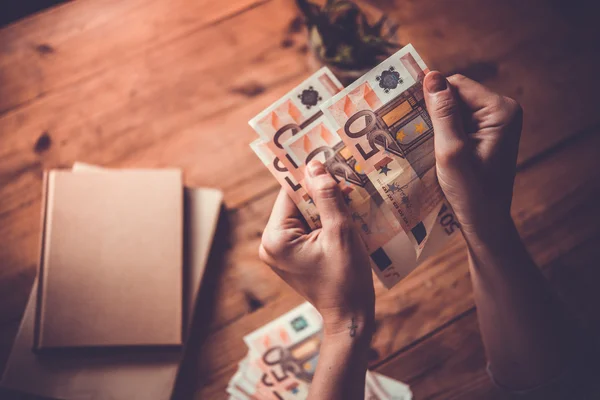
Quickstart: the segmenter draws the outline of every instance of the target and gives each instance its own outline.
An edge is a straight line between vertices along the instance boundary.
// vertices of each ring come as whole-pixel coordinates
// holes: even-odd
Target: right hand
[[[461,75],[453,75],[447,79],[436,70],[427,74],[424,80],[424,96],[434,129],[436,166],[439,183],[447,199],[453,208],[465,234],[474,233],[480,234],[494,221],[510,219],[510,211],[516,167],[519,140],[522,126],[522,110],[519,104],[513,99],[499,95],[484,86]]]
[[[316,307],[323,317],[325,335],[349,334],[352,338],[356,334],[367,339],[363,342],[369,343],[373,323],[375,299],[369,254],[351,220],[339,186],[321,162],[313,161],[307,166],[305,184],[315,204],[321,218],[322,228],[310,231],[297,208],[285,192],[281,190],[268,223],[263,233],[259,254],[261,259],[267,264],[287,283]],[[355,330],[347,329],[356,323],[359,327]]]

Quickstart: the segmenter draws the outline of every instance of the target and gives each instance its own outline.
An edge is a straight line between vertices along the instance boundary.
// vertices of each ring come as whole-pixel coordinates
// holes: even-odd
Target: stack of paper
[[[72,171],[51,171],[46,178],[39,280],[34,285],[1,382],[2,388],[60,399],[170,399],[176,378],[188,322],[193,311],[221,206],[222,194],[218,190],[181,187],[181,172],[174,170],[108,170],[77,164]]]

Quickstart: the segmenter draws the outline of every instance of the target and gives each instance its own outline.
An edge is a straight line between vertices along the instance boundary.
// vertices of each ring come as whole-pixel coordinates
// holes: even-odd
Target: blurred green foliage
[[[357,70],[370,68],[393,53],[400,46],[392,41],[399,26],[386,24],[388,18],[384,15],[371,25],[369,22],[367,16],[359,6],[351,1],[345,0],[327,0],[323,7],[305,0],[296,0],[297,5],[304,15],[305,20],[308,30],[310,44],[318,57],[324,62],[339,68]]]

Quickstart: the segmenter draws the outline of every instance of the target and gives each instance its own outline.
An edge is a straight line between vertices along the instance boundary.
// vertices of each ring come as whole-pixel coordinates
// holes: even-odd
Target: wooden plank
[[[14,321],[5,323],[2,324],[0,330],[0,377],[4,369],[4,366],[10,354],[11,349],[11,345],[13,341],[17,331],[20,321],[15,319]]]
[[[495,399],[504,397],[493,386],[489,381],[485,368],[486,361],[477,324],[476,314],[473,310],[449,326],[408,350],[376,370],[383,374],[402,381],[410,385],[414,398],[419,399]],[[473,393],[474,386],[479,389],[477,393]],[[481,396],[483,390],[486,396]]]
[[[295,49],[276,49],[287,33],[286,25],[295,15],[293,8],[275,2],[269,5],[259,6],[238,18],[211,27],[218,32],[211,35],[202,30],[173,39],[157,49],[152,48],[135,59],[120,59],[111,70],[102,70],[75,85],[67,86],[0,119],[0,128],[8,133],[6,151],[1,158],[7,163],[0,168],[2,178],[10,182],[3,197],[8,204],[1,214],[7,213],[23,205],[36,205],[40,168],[68,164],[78,158],[102,164],[155,166],[160,165],[182,166],[188,170],[192,183],[201,182],[206,185],[224,186],[221,163],[204,161],[204,166],[200,169],[197,155],[190,148],[203,148],[203,155],[214,154],[214,159],[221,159],[237,153],[236,163],[230,167],[243,175],[229,185],[233,194],[225,196],[228,203],[243,203],[247,198],[236,196],[250,192],[252,197],[274,184],[264,171],[256,176],[261,167],[243,144],[250,136],[236,137],[227,142],[236,144],[235,149],[222,150],[222,143],[239,131],[248,132],[243,122],[257,110],[278,96],[268,95],[269,101],[260,100],[260,107],[250,104],[246,96],[257,93],[277,81],[258,82],[255,77],[269,77],[271,71],[294,69],[296,75],[307,71],[297,66],[302,58]],[[252,48],[257,56],[244,63],[239,54],[246,56],[248,52],[226,51],[227,58],[218,52],[206,65],[200,55],[211,49],[224,49],[232,41],[241,48]],[[487,22],[501,14],[507,25],[522,13],[490,5],[483,15],[476,14],[473,18]],[[217,77],[208,81],[209,89],[190,93],[188,82],[198,80],[199,75]],[[545,35],[547,27],[535,25],[535,29],[518,30],[519,35]],[[221,98],[223,82],[232,76],[239,81],[226,88],[225,95]],[[202,98],[210,98],[209,107],[189,107],[190,103],[202,104]],[[261,69],[254,64],[257,59],[275,63]],[[224,118],[224,110],[235,109],[236,119]],[[175,67],[180,71],[180,79],[173,85],[172,72]],[[106,21],[91,25],[90,30],[104,29]],[[266,19],[282,23],[269,25],[267,30],[262,23]],[[434,22],[439,20],[440,12],[436,7],[433,14]],[[506,51],[517,43],[513,34]],[[474,26],[482,31],[489,24],[479,23]],[[498,47],[488,46],[494,35],[479,50]],[[168,116],[157,120],[155,116],[164,113],[169,110]],[[261,29],[257,35],[249,35],[260,25]],[[275,94],[284,93],[287,82]],[[12,232],[19,237],[28,236],[22,232]],[[28,179],[14,181],[25,173]],[[253,68],[238,68],[239,64],[249,65]],[[422,10],[414,10],[416,16],[423,15]],[[32,209],[25,209],[24,214],[32,215]],[[450,12],[452,18],[465,18]],[[270,50],[278,56],[268,58]],[[468,31],[472,36],[483,32]],[[195,132],[209,132],[213,135],[199,134]],[[542,98],[553,98],[545,93]],[[548,120],[544,111],[542,120]],[[172,113],[169,107],[178,108]]]
[[[401,24],[399,39],[404,43],[412,42],[430,66],[449,74],[457,72],[465,74],[485,83],[495,90],[520,101],[525,111],[525,121],[519,157],[522,162],[564,140],[574,133],[597,124],[595,95],[600,88],[600,80],[592,78],[600,66],[600,45],[596,39],[600,34],[600,26],[589,18],[594,15],[595,5],[589,2],[580,2],[559,7],[560,2],[542,0],[524,1],[465,0],[458,2],[430,2],[374,1]]]
[[[105,0],[101,1],[81,1],[71,4],[66,4],[17,22],[0,30],[0,80],[3,96],[0,96],[0,114],[94,75],[123,61],[131,58],[196,31],[201,30],[264,2],[264,0],[237,0],[225,2],[179,0],[166,2],[155,0],[149,1],[133,0],[123,1]]]
[[[243,122],[281,94],[305,73],[301,38],[296,46],[279,48],[296,11],[288,3],[272,2],[211,26],[210,30],[191,31],[135,57],[115,59],[113,68],[99,70],[87,78],[61,88],[0,118],[0,126],[6,144],[0,151],[0,176],[5,183],[0,196],[4,199],[0,217],[12,213],[10,219],[2,221],[12,237],[24,239],[16,244],[20,254],[11,249],[9,256],[22,266],[35,264],[33,258],[19,255],[34,254],[41,168],[67,166],[76,159],[112,166],[180,166],[186,169],[189,183],[217,186],[226,189],[226,202],[235,207],[273,187],[274,183],[244,144],[253,136]],[[481,59],[498,57],[516,47],[520,49],[516,38],[534,35],[530,46],[512,56],[512,68],[520,65],[521,53],[538,48],[540,37],[545,38],[550,25],[524,24],[521,9],[509,9],[494,3],[484,7],[473,7],[475,20],[480,21],[466,32],[459,30],[449,37],[455,43],[468,43],[467,35],[482,38],[476,52],[470,53],[467,48],[445,45],[440,48],[456,53],[440,53],[451,61],[440,69],[471,68],[456,54],[475,54]],[[574,90],[564,98],[572,100],[565,103],[545,91],[544,78],[530,79],[528,75],[518,81],[536,84],[523,93],[533,93],[530,104],[544,104],[543,108],[527,114],[534,125],[526,125],[522,147],[534,142],[535,151],[521,151],[522,160],[552,144],[555,131],[565,135],[585,126],[595,114],[585,107],[596,104],[576,97],[574,92],[593,93],[593,85],[578,77],[585,71],[571,68],[572,72],[562,75],[575,80],[561,85]],[[58,29],[68,31],[56,41],[69,40],[80,31],[108,29],[105,20],[83,25],[64,25],[52,19]],[[489,45],[498,35],[484,30],[512,25],[519,27],[498,47]],[[407,28],[403,33],[410,39],[419,40],[420,25],[412,23],[408,15],[398,15]],[[594,68],[594,58],[585,53],[567,58],[583,68]],[[45,37],[51,34],[35,24],[25,22],[22,30],[15,24],[15,37],[29,30],[41,29]],[[512,74],[498,74],[500,81],[488,80],[493,86],[505,86],[516,80]],[[236,178],[224,177],[221,159],[227,159],[229,168],[236,171]],[[447,10],[434,8],[431,19],[434,25]],[[425,42],[423,46],[426,54],[430,54],[435,66],[437,52]],[[560,118],[541,127],[536,121],[549,121],[548,110]],[[547,54],[542,59],[548,62],[555,49],[544,42]],[[466,18],[452,10],[460,8],[452,5],[448,18]],[[253,95],[275,85],[274,90],[254,99]],[[200,88],[190,90],[189,82],[203,81]],[[424,15],[425,8],[413,10],[415,18]],[[158,13],[161,7],[152,2],[150,13]],[[62,7],[49,15],[59,20]],[[492,49],[498,53],[484,57],[486,49]],[[197,153],[188,149],[202,149],[202,163]],[[236,48],[253,49],[253,53],[239,52]],[[536,132],[543,132],[545,137],[541,144]],[[592,62],[581,62],[580,57],[589,57]],[[178,71],[177,80],[173,80],[173,69]],[[128,13],[143,12],[134,7]],[[265,28],[264,20],[274,21]],[[202,56],[209,52],[215,56],[208,58]],[[281,69],[290,74],[282,78]],[[135,40],[150,40],[144,35]],[[11,221],[21,221],[16,227]],[[560,73],[569,68],[561,66]],[[453,32],[453,24],[446,27]],[[230,113],[236,118],[227,118]]]
[[[244,122],[306,75],[302,36],[295,36],[291,47],[282,44],[295,13],[290,2],[272,1],[225,20],[217,18],[210,29],[196,31],[194,17],[182,22],[188,29],[130,56],[110,53],[114,39],[99,44],[105,26],[117,15],[143,16],[147,5],[129,9],[133,3],[114,2],[112,17],[62,18],[63,6],[50,13],[52,19],[38,36],[39,22],[13,34],[17,37],[31,31],[34,36],[10,50],[9,68],[23,69],[26,78],[52,71],[39,91],[40,80],[22,81],[17,72],[10,87],[17,100],[0,119],[3,146],[0,150],[0,237],[5,238],[0,248],[3,269],[0,273],[0,322],[19,317],[33,274],[37,244],[40,174],[42,167],[67,166],[76,159],[112,166],[181,166],[187,170],[187,182],[225,188],[227,205],[241,209],[229,213],[233,248],[221,261],[215,262],[214,299],[218,299],[208,326],[210,351],[198,358],[200,379],[213,382],[200,392],[221,392],[241,353],[241,336],[301,301],[255,258],[258,238],[268,215],[276,184],[245,146],[252,135]],[[578,18],[566,22],[547,3],[534,4],[463,1],[446,5],[430,2],[403,3],[398,14],[403,25],[401,34],[416,45],[431,64],[447,72],[460,69],[482,77],[488,84],[520,99],[526,107],[526,125],[519,160],[526,163],[557,143],[568,142],[574,133],[589,130],[597,121],[593,100],[597,82],[584,79],[599,66],[589,38],[596,27],[569,30]],[[589,213],[593,205],[587,198],[598,190],[596,173],[575,174],[594,162],[594,141],[588,147],[581,150],[581,156],[560,158],[561,162],[539,171],[536,163],[518,179],[514,213],[527,242],[538,261],[551,260],[569,250],[592,231]],[[393,291],[382,294],[378,286],[378,317],[381,321],[375,343],[376,362],[469,309],[470,291],[461,244],[457,242]],[[79,54],[60,45],[73,42],[76,49],[96,42],[104,50],[65,62],[57,54]],[[12,92],[5,92],[7,74],[0,63],[0,98],[13,98]],[[50,38],[54,31],[58,39],[47,40],[61,52],[49,53],[39,39]],[[224,346],[229,346],[222,362],[211,363]],[[153,42],[155,38],[142,35],[127,43]],[[88,38],[94,41],[78,42],[77,35],[89,28]],[[44,61],[20,62],[20,57],[38,57]],[[153,2],[150,8],[157,15],[163,6]],[[40,42],[33,55],[28,45]],[[81,8],[92,2],[76,2]],[[222,173],[226,167],[236,175]],[[217,333],[227,330],[219,341]],[[259,306],[260,311],[245,315]]]
[[[117,68],[102,71],[85,81],[53,94],[0,118],[0,128],[6,141],[0,152],[4,161],[0,166],[2,180],[12,183],[23,174],[54,166],[68,165],[77,158],[103,164],[120,165],[166,165],[189,167],[193,178],[198,174],[206,184],[222,187],[240,182],[262,168],[246,145],[255,136],[245,122],[258,111],[273,101],[301,79],[307,71],[302,55],[294,48],[282,48],[279,43],[295,15],[295,8],[278,4],[266,4],[217,24],[209,30],[195,32],[127,62]],[[237,174],[223,185],[223,168],[219,161],[227,159],[230,170],[235,170]],[[268,16],[279,21],[266,29],[257,29]],[[244,49],[251,48],[252,52],[238,52],[229,45],[233,42]],[[274,91],[261,96],[269,86]]]
[[[137,58],[118,71],[106,70],[81,84],[48,96],[0,118],[3,145],[0,149],[0,237],[11,238],[0,245],[0,259],[4,260],[0,279],[7,288],[0,296],[3,300],[0,314],[10,319],[21,312],[17,305],[24,304],[29,285],[15,285],[24,273],[32,279],[36,263],[41,177],[42,169],[60,166],[68,167],[76,160],[111,166],[146,167],[182,167],[185,171],[187,184],[219,187],[225,190],[227,205],[234,207],[266,189],[274,188],[276,183],[248,147],[254,135],[245,122],[261,108],[275,100],[306,74],[306,66],[293,57],[302,57],[295,48],[281,48],[277,38],[283,36],[296,13],[292,5],[266,4],[216,24],[207,32],[188,35],[157,50],[149,50],[143,58]],[[278,22],[267,29],[256,29],[263,24],[261,18],[270,15]],[[228,45],[232,41],[255,51],[238,53]],[[205,58],[204,53],[222,48],[215,57]],[[276,55],[278,51],[298,54],[281,58]],[[236,104],[236,117],[228,116],[228,110]],[[238,65],[253,65],[240,70]],[[177,73],[174,80],[173,69],[178,66]]]
[[[40,170],[45,167],[66,166],[77,159],[108,165],[155,166],[168,165],[185,167],[191,183],[219,186],[232,191],[226,197],[228,204],[240,204],[246,200],[245,194],[256,195],[273,186],[273,182],[244,144],[251,136],[243,121],[286,90],[292,84],[286,81],[266,96],[260,96],[256,103],[249,101],[248,96],[280,81],[274,80],[262,82],[257,77],[268,79],[272,71],[293,70],[296,77],[306,72],[296,49],[279,49],[278,44],[287,34],[287,25],[296,13],[292,8],[273,2],[211,27],[218,33],[207,34],[202,30],[164,44],[160,49],[150,49],[141,60],[120,60],[117,68],[101,71],[84,81],[58,91],[1,119],[0,126],[6,138],[0,171],[4,184],[2,215],[20,209],[12,215],[27,232],[5,220],[4,225],[13,237],[23,238],[25,249],[21,254],[35,254],[36,215]],[[220,163],[204,160],[201,167],[196,152],[189,152],[190,148],[202,149],[203,156],[214,155],[214,159],[231,159],[231,154],[236,154],[235,163],[229,167],[238,173],[228,186]],[[200,55],[211,49],[224,49],[232,40],[241,48],[252,48],[257,56],[244,63],[239,54],[246,57],[248,52],[226,51],[227,57],[220,53],[206,61]],[[491,10],[474,19],[488,22],[499,13],[506,24],[520,14],[491,6],[474,9]],[[217,77],[208,81],[209,89],[189,93],[189,83],[201,76]],[[225,111],[241,105],[242,109],[235,112],[236,118],[224,118]],[[223,97],[222,83],[233,75],[235,82],[226,88]],[[33,265],[33,258],[19,259],[19,265]],[[179,71],[180,79],[173,85],[173,68]],[[264,19],[282,23],[264,28]],[[163,118],[156,118],[171,107],[178,108]],[[236,147],[223,149],[222,142],[234,143]],[[527,35],[537,30],[528,28],[519,35]],[[101,29],[103,23],[99,22],[89,29]],[[439,20],[439,10],[435,8],[434,21]],[[489,25],[477,23],[476,28],[481,30]],[[423,10],[414,10],[416,16],[423,15]],[[255,65],[266,60],[265,68]],[[464,18],[454,12],[452,18]],[[517,44],[512,35],[511,47]],[[253,66],[240,69],[239,64]],[[209,107],[192,107],[191,103]],[[59,29],[75,29],[59,25]],[[483,32],[468,31],[473,35]],[[210,97],[211,102],[201,101]],[[277,56],[268,56],[270,51]]]
[[[208,329],[212,332],[198,351],[196,382],[207,382],[206,387],[199,392],[199,396],[222,392],[230,375],[246,351],[240,337],[299,303],[301,299],[279,283],[278,278],[255,258],[260,234],[270,210],[269,204],[274,198],[273,192],[231,215],[229,223],[231,230],[228,235],[237,246],[225,256],[224,264],[211,263],[212,271],[219,271],[211,285],[217,288],[213,298],[224,299],[209,305],[214,309]],[[594,159],[600,136],[587,135],[551,158],[519,174],[516,186],[514,215],[528,246],[534,249],[534,256],[540,261],[556,259],[593,232],[599,225],[589,218],[589,211],[593,204],[591,193],[597,192],[600,181],[597,170],[586,168]],[[373,342],[373,362],[377,363],[471,308],[472,302],[463,244],[457,239],[444,251],[413,274],[396,288],[388,292],[377,285],[378,299],[377,307],[378,331]],[[560,246],[556,246],[555,237],[562,234],[570,239]],[[266,304],[257,311],[247,314],[262,304]],[[552,179],[553,185],[548,185],[546,179]]]
[[[539,264],[546,264],[565,254],[590,237],[600,233],[600,225],[597,213],[591,213],[595,204],[595,193],[600,193],[600,172],[590,167],[597,156],[597,149],[600,144],[600,134],[585,135],[551,157],[530,168],[523,171],[517,176],[513,215],[525,242]],[[446,248],[390,291],[386,291],[377,283],[377,302],[376,311],[378,327],[372,343],[372,365],[378,365],[410,345],[416,340],[446,324],[457,316],[473,308],[473,302],[464,243],[457,238]],[[194,380],[205,384],[198,394],[199,398],[211,396],[224,390],[229,376],[235,371],[237,363],[245,354],[246,350],[240,337],[267,322],[275,316],[297,304],[300,300],[286,289],[258,311],[241,317],[209,334],[198,352],[197,371]],[[258,236],[250,247],[255,249],[258,244]],[[223,288],[234,294],[236,287]],[[229,296],[224,290],[220,296]],[[252,279],[247,274],[244,279]],[[224,278],[231,282],[233,278]]]
[[[427,338],[383,365],[377,371],[409,383],[416,398],[421,399],[443,398],[448,399],[491,399],[507,397],[492,384],[485,371],[485,355],[477,323],[476,313],[474,308],[455,323]],[[600,236],[594,236],[558,259],[544,266],[543,270],[551,285],[577,315],[586,329],[587,336],[593,340],[594,348],[587,350],[594,351],[600,350],[600,315],[597,310],[597,305],[600,301],[600,295],[597,289],[597,283],[600,278],[600,271],[595,267],[600,256]]]
[[[562,140],[573,131],[584,129],[595,122],[593,95],[600,86],[596,81],[581,78],[592,74],[600,64],[594,33],[598,33],[596,24],[581,28],[578,20],[565,20],[563,10],[556,10],[549,2],[504,2],[463,0],[461,5],[423,2],[408,7],[404,4],[387,10],[401,22],[400,37],[414,42],[432,66],[446,72],[461,71],[485,81],[494,88],[520,99],[528,112],[521,154],[521,159],[527,159],[546,147]],[[160,14],[165,11],[154,1],[149,7],[133,8],[126,16],[118,19],[119,25],[115,27],[99,23],[89,25],[96,36],[83,38],[76,50],[94,41],[109,43],[117,42],[117,46],[129,46],[136,51],[115,52],[113,46],[108,49],[117,54],[126,53],[133,57],[146,57],[138,52],[138,47],[157,36],[162,38],[152,45],[160,48],[164,36],[177,42],[190,28],[171,14],[151,29],[146,26],[140,27],[126,23],[138,13]],[[104,57],[104,49],[100,47],[91,63],[87,58],[87,52],[78,52],[76,57],[69,57],[69,62],[56,66],[49,59],[41,70],[57,68],[62,76],[74,76],[80,71],[95,70],[99,58],[104,62],[110,61],[113,69],[130,58]],[[98,38],[104,30],[121,34],[125,28],[131,41],[114,40],[113,36]],[[544,132],[544,140],[540,141],[537,137],[529,139],[529,132]],[[550,123],[547,114],[550,109],[555,117]],[[85,64],[73,63],[72,58],[77,61],[81,58]],[[17,71],[26,70],[15,63]],[[160,36],[153,29],[162,29]],[[6,97],[13,98],[9,90]],[[189,16],[196,11],[191,8]],[[147,34],[150,29],[154,35]]]

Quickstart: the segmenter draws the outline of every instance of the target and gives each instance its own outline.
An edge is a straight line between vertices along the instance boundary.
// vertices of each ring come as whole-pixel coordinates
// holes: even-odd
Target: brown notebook
[[[181,349],[164,349],[146,354],[145,352],[131,352],[126,349],[117,353],[111,352],[104,352],[97,354],[48,354],[38,355],[32,352],[31,345],[33,338],[35,306],[37,296],[36,283],[32,291],[0,385],[0,398],[2,398],[2,388],[44,396],[68,400],[99,399],[126,400],[137,399],[170,400],[181,354]],[[221,206],[222,194],[218,190],[186,188],[186,207],[185,216],[187,229],[185,234],[186,250],[185,279],[184,284],[189,295],[185,304],[189,310],[193,310],[197,293],[207,261]]]
[[[76,347],[182,345],[182,294],[183,194],[181,171],[177,170],[131,170],[97,173],[79,173],[63,170],[53,170],[48,173],[45,182],[44,217],[36,315],[35,349]]]

